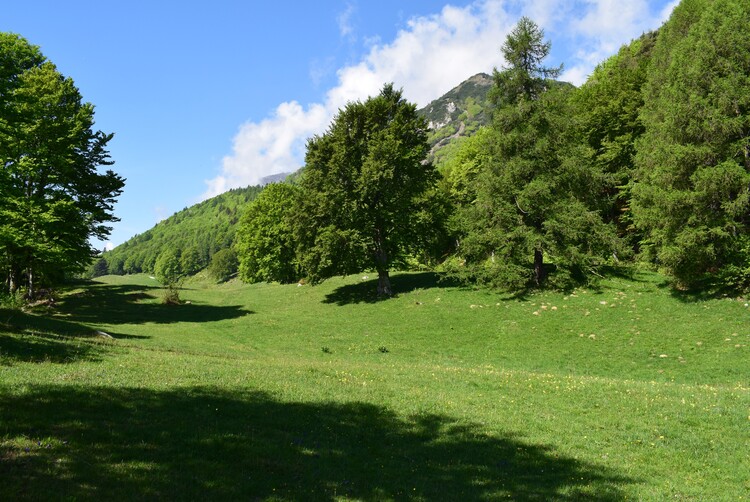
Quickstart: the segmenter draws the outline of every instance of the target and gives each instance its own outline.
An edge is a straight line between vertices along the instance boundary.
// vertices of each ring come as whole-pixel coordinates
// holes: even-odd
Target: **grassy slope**
[[[73,291],[49,318],[0,311],[0,419],[0,499],[79,498],[337,499],[456,499],[504,498],[551,500],[658,498],[737,500],[750,494],[749,313],[742,300],[696,300],[672,296],[656,276],[607,280],[600,290],[582,290],[570,295],[543,293],[519,301],[484,292],[436,285],[431,274],[396,275],[393,286],[405,293],[387,302],[373,301],[374,282],[356,277],[332,280],[318,287],[226,284],[215,288],[196,282],[182,292],[189,304],[171,308],[158,304],[156,284],[145,276],[105,278],[106,284]],[[89,337],[92,329],[103,329],[117,340],[100,342]]]

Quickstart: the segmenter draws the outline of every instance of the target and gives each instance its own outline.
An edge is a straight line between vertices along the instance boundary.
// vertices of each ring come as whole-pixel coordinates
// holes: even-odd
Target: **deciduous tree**
[[[416,106],[403,99],[402,92],[387,83],[378,95],[363,102],[350,103],[340,111],[326,133],[313,138],[308,142],[305,168],[301,183],[302,190],[295,216],[298,253],[302,267],[314,281],[337,274],[355,273],[373,267],[378,273],[378,295],[392,295],[388,269],[419,247],[421,234],[425,232],[424,221],[420,216],[424,193],[436,183],[437,174],[433,166],[425,161],[428,150],[426,121],[416,113]]]
[[[98,167],[112,165],[106,146],[113,136],[94,129],[94,106],[84,102],[72,80],[61,75],[53,64],[45,59],[36,48],[17,35],[0,33],[0,162],[3,166],[0,182],[0,254],[8,289],[13,290],[24,284],[32,297],[37,279],[52,280],[64,273],[83,271],[97,252],[89,243],[90,238],[105,239],[112,229],[106,224],[118,220],[112,215],[113,206],[123,187],[125,181],[111,170],[100,174]]]
[[[245,282],[275,281],[286,283],[298,280],[300,272],[295,252],[295,245],[293,229],[293,209],[300,195],[300,189],[295,185],[284,183],[267,185],[257,198],[246,207],[238,227],[235,245],[239,260],[239,276]]]

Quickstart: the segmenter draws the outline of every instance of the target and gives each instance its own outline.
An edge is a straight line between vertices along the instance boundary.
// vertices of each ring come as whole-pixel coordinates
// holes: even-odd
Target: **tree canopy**
[[[579,140],[571,101],[572,87],[549,81],[546,77],[557,74],[560,70],[542,67],[542,63],[550,48],[549,42],[543,42],[543,32],[530,20],[523,18],[509,36],[502,50],[510,67],[496,73],[494,94],[501,98],[494,111],[492,141],[483,141],[480,145],[487,153],[471,156],[482,162],[468,192],[474,199],[460,208],[457,217],[460,241],[458,253],[462,261],[453,270],[457,276],[515,291],[531,284],[541,286],[546,277],[545,255],[553,260],[556,270],[555,281],[561,284],[582,278],[605,257],[613,244],[614,234],[602,220],[597,207],[597,195],[601,193],[603,180],[599,172],[578,162],[587,152]]]
[[[254,201],[246,207],[238,228],[235,246],[239,259],[239,274],[241,279],[247,282],[274,281],[286,283],[298,280],[300,272],[295,253],[295,245],[293,229],[293,209],[300,195],[300,190],[296,185],[280,183],[267,186]]]
[[[234,244],[237,227],[246,205],[253,201],[264,188],[257,186],[249,187],[233,189],[180,211],[158,223],[152,228],[135,236],[103,255],[108,264],[109,274],[153,273],[156,261],[161,254],[170,249],[180,250],[183,270],[189,275],[207,267],[215,253],[222,249],[231,248]]]
[[[636,224],[645,232],[643,246],[646,256],[666,269],[685,287],[714,284],[744,289],[750,286],[750,117],[750,33],[747,29],[750,7],[746,1],[728,0],[704,1],[686,0],[676,10],[661,32],[655,48],[641,118],[645,126],[645,133],[638,143],[636,162],[638,179],[634,189],[634,215]]]
[[[111,170],[101,173],[97,168],[112,165],[107,146],[113,135],[94,130],[94,106],[84,102],[72,79],[63,76],[36,48],[17,35],[0,32],[0,157],[3,167],[0,182],[0,262],[5,278],[5,287],[12,291],[24,285],[32,297],[36,283],[54,280],[63,274],[83,271],[97,251],[89,243],[89,238],[105,239],[112,229],[106,224],[117,220],[112,211],[125,181]]]
[[[428,150],[426,121],[416,113],[416,106],[406,101],[399,90],[389,84],[384,86],[379,95],[362,102],[352,102],[339,111],[326,133],[312,138],[307,144],[306,165],[301,182],[302,191],[295,215],[297,250],[303,270],[315,281],[337,274],[355,273],[372,267],[378,272],[378,295],[392,295],[388,269],[418,247],[425,229],[419,215],[425,192],[436,183],[437,173],[431,164],[425,161]]]

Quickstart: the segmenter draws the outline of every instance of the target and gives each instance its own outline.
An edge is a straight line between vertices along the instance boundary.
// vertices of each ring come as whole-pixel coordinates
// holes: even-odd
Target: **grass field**
[[[703,299],[673,293],[656,274],[607,279],[599,288],[515,298],[438,283],[432,274],[397,274],[392,280],[399,297],[376,302],[374,280],[352,276],[315,286],[187,283],[181,293],[186,305],[162,306],[157,282],[145,276],[105,277],[98,283],[69,287],[54,307],[40,307],[30,313],[0,309],[0,500],[106,500],[110,499],[249,500],[750,500],[750,309],[743,298]]]

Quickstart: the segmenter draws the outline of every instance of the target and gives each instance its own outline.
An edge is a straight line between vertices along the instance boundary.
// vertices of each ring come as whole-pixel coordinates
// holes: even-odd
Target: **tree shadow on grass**
[[[374,278],[336,288],[333,292],[327,294],[323,303],[334,304],[341,306],[362,303],[374,303],[388,299],[377,295],[377,288],[378,278]],[[420,272],[418,273],[399,273],[391,275],[391,285],[395,296],[412,292],[421,289],[458,287],[458,283],[452,280],[444,278],[433,272]]]
[[[101,360],[101,353],[104,349],[102,344],[84,342],[80,343],[73,343],[63,338],[34,334],[14,335],[6,334],[0,327],[0,366],[9,366],[16,362],[39,363],[69,363],[81,360],[96,361]]]
[[[228,392],[214,389],[193,388],[162,392],[140,389],[99,388],[89,390],[58,386],[39,386],[19,396],[0,391],[0,443],[0,499],[151,500],[336,500],[343,497],[364,500],[474,500],[502,498],[520,500],[622,500],[624,486],[635,482],[611,469],[565,457],[549,446],[531,444],[511,435],[487,435],[476,426],[434,414],[403,418],[384,408],[365,403],[284,403],[262,392]]]
[[[79,323],[54,317],[50,311],[43,315],[15,310],[0,309],[0,365],[9,365],[15,362],[48,363],[68,363],[82,360],[99,361],[106,348],[106,344],[114,339],[144,339],[150,337],[109,332],[104,336],[101,331]]]
[[[0,364],[10,364],[14,362],[44,362],[65,363],[80,360],[98,360],[104,350],[104,344],[113,339],[145,339],[149,336],[134,335],[108,329],[105,335],[93,326],[105,324],[109,325],[153,323],[210,322],[241,317],[254,313],[239,306],[216,306],[193,303],[175,306],[162,304],[158,298],[158,288],[130,285],[109,285],[97,283],[88,283],[83,290],[62,295],[59,302],[37,307],[30,311],[0,309]]]
[[[743,294],[736,290],[725,288],[720,288],[713,285],[707,285],[702,288],[699,285],[692,289],[681,289],[671,280],[666,278],[656,286],[662,290],[667,289],[671,297],[683,303],[700,303],[713,300],[739,297]]]
[[[68,315],[80,322],[95,324],[132,324],[155,323],[164,324],[180,322],[211,322],[237,318],[254,313],[238,305],[226,306],[216,306],[194,302],[177,305],[167,305],[161,302],[159,295],[162,289],[147,286],[133,285],[111,285],[99,283],[91,283],[83,291],[63,297],[56,308],[58,315]]]

